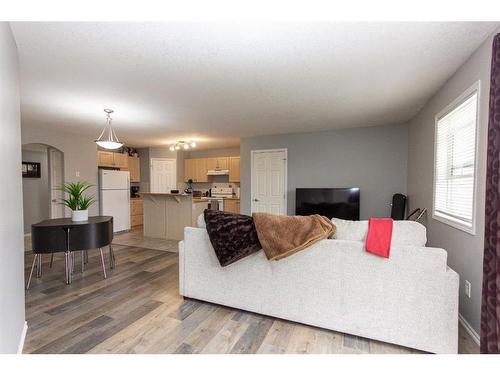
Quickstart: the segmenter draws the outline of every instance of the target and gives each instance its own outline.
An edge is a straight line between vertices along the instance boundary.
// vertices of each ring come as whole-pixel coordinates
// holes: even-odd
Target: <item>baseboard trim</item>
[[[17,352],[18,354],[22,354],[25,340],[28,328],[27,320],[26,322],[25,320],[24,324],[20,340],[18,347],[18,351]]]
[[[477,345],[480,345],[480,335],[476,332],[465,318],[459,313],[459,321],[460,323],[469,334]]]
[[[25,236],[23,237],[31,237],[31,233],[27,233],[23,235]]]

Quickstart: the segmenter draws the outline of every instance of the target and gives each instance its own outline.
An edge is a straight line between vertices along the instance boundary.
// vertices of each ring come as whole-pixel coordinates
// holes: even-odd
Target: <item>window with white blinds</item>
[[[433,217],[446,223],[469,232],[474,232],[474,216],[476,148],[477,106],[478,96],[476,88],[442,114],[436,118],[436,137]]]

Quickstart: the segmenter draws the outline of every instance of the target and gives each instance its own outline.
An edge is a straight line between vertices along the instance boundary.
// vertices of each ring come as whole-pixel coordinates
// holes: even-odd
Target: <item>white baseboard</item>
[[[25,340],[27,332],[28,326],[27,321],[25,321],[24,324],[23,329],[18,347],[18,354],[22,354]]]
[[[480,335],[476,332],[465,318],[459,313],[459,321],[460,323],[469,334],[477,345],[480,345]]]
[[[27,233],[23,235],[25,236],[23,237],[31,237],[31,233]]]

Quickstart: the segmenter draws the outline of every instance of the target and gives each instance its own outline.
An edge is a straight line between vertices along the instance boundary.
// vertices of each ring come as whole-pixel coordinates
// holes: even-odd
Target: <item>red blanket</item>
[[[366,239],[366,251],[382,257],[389,258],[391,243],[393,227],[393,220],[390,218],[370,218],[368,225],[368,231]]]

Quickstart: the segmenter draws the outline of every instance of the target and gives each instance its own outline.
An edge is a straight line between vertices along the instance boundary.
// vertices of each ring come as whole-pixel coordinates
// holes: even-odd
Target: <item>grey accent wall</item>
[[[149,153],[149,148],[140,148],[136,150],[139,152],[140,164],[140,191],[149,192],[150,176],[150,166],[149,162],[150,158]]]
[[[406,125],[391,125],[393,126],[372,127],[292,134],[242,138],[240,143],[241,161],[241,208],[243,213],[250,213],[251,203],[251,150],[288,148],[288,199],[287,210],[288,214],[295,214],[295,188],[361,187],[361,218],[389,216],[391,199],[394,193],[406,193],[408,131]]]
[[[31,225],[40,221],[50,218],[50,207],[48,171],[48,157],[47,150],[43,151],[34,151],[22,150],[22,161],[36,162],[40,163],[41,171],[41,178],[22,178],[23,192],[23,204],[24,232],[26,234],[31,233]]]
[[[85,181],[94,185],[94,187],[88,190],[89,194],[95,195],[96,201],[89,209],[89,215],[97,215],[99,211],[99,207],[97,186],[98,182],[97,161],[97,147],[93,139],[88,136],[62,131],[49,129],[34,123],[26,123],[22,122],[22,144],[35,143],[39,143],[52,146],[64,153],[64,177],[66,182],[73,181]],[[66,214],[68,217],[69,213],[66,209]]]
[[[459,310],[462,315],[476,331],[480,332],[480,317],[484,231],[485,185],[486,176],[486,154],[488,115],[489,87],[492,41],[492,35],[483,44],[432,98],[409,124],[409,156],[408,185],[409,203],[411,208],[425,207],[432,211],[433,193],[433,178],[435,115],[443,109],[474,83],[479,80],[481,81],[479,124],[478,125],[478,161],[477,180],[478,184],[476,206],[476,234],[472,235],[435,220],[428,214],[426,220],[428,240],[428,246],[442,247],[448,251],[448,265],[460,274],[460,298]],[[463,290],[465,280],[469,280],[472,285],[471,298],[466,297]]]
[[[3,190],[0,196],[0,296],[0,353],[17,353],[22,336],[25,319],[24,290],[24,264],[22,178],[20,173],[21,159],[20,99],[19,94],[19,81],[17,48],[9,24],[5,22],[0,22],[0,146],[3,156],[2,168]]]

